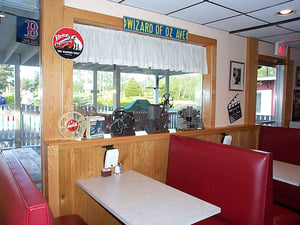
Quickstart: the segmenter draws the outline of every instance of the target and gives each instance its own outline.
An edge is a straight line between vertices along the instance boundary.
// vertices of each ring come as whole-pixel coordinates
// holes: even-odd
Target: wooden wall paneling
[[[68,112],[73,110],[73,60],[64,59],[62,63],[63,69],[63,75],[62,73],[63,79],[62,77],[63,83],[63,88],[62,92],[63,100],[63,113]],[[63,21],[64,27],[68,27],[73,28],[73,18],[71,17],[70,16],[66,10],[64,10],[64,16]]]
[[[257,79],[258,57],[258,40],[253,38],[247,38],[247,51],[246,62],[245,91],[245,124],[248,125],[254,125],[256,121],[256,91]]]
[[[164,182],[166,181],[167,166],[168,158],[168,154],[169,138],[164,140],[156,141],[151,141],[139,142],[136,146],[137,148],[132,150],[133,162],[132,169],[140,172],[159,181]]]
[[[42,125],[41,127],[42,141],[49,140],[61,139],[57,129],[57,122],[62,115],[63,109],[63,72],[62,58],[57,55],[53,47],[52,42],[53,36],[58,29],[62,27],[63,23],[63,12],[64,0],[41,0],[41,11],[40,15],[41,21],[40,35],[41,39],[41,45],[40,49],[41,53],[41,64],[42,88],[41,121]]]
[[[196,136],[197,139],[208,141],[216,143],[220,143],[221,141],[220,134],[216,133],[218,134],[208,134],[204,135]]]
[[[217,52],[216,41],[215,44],[206,46],[207,56],[208,74],[204,74],[203,76],[202,87],[202,117],[204,125],[204,127],[208,128],[212,128],[215,127],[215,120],[216,98],[216,50]]]
[[[283,100],[282,121],[282,126],[285,127],[289,127],[289,123],[292,119],[292,112],[293,94],[293,90],[294,66],[294,62],[291,60],[289,60],[289,56],[288,59],[286,61],[284,72],[284,78],[285,76],[284,83],[283,92],[284,92],[283,96]]]
[[[123,28],[123,22],[122,18],[112,16],[94,12],[73,8],[65,6],[65,14],[67,18],[72,19],[73,22],[89,25],[93,25],[97,26],[106,27],[112,29],[122,30]]]
[[[48,158],[44,160],[47,161],[47,162],[45,170],[47,171],[47,175],[43,177],[43,181],[44,189],[47,190],[47,195],[48,202],[55,217],[60,215],[60,205],[59,196],[60,198],[59,187],[60,177],[59,168],[60,164],[59,163],[59,147],[60,146],[56,145],[54,146],[48,146],[47,151],[47,153],[43,155]]]
[[[102,146],[113,144],[115,148],[118,148],[120,153],[120,160],[123,164],[124,171],[134,169],[161,182],[165,182],[167,171],[167,167],[169,143],[169,133],[164,133],[137,137],[130,136],[124,137],[115,137],[111,139],[95,139],[79,141],[57,142],[53,141],[49,143],[46,154],[48,162],[47,172],[49,185],[48,191],[49,203],[55,215],[62,215],[72,213],[78,213],[91,224],[99,224],[94,221],[106,221],[101,224],[117,224],[119,223],[110,217],[106,211],[97,204],[86,194],[82,193],[76,184],[76,180],[100,175],[100,172],[103,165],[105,150]],[[236,141],[241,145],[254,146],[256,141],[254,138],[247,139],[248,135],[256,134],[257,126],[238,126],[236,127],[220,128],[177,132],[176,135],[180,135],[193,137],[209,141],[220,143],[221,139],[221,133],[226,133],[233,134],[234,138],[240,139]],[[98,215],[93,216],[90,210]]]
[[[76,180],[89,177],[100,176],[103,165],[103,161],[105,153],[105,149],[100,146],[94,146],[92,147],[86,147],[70,149],[66,148],[61,150],[67,154],[63,157],[70,157],[70,170],[68,170],[70,174],[70,183],[67,182],[67,186],[64,187],[65,184],[60,184],[61,189],[65,191],[60,195],[65,195],[65,199],[64,206],[62,203],[61,208],[66,208],[67,210],[62,209],[60,214],[75,213],[81,215],[88,224],[91,225],[120,224],[115,218],[111,215],[100,205],[80,188],[76,184]],[[67,170],[62,172],[67,173]],[[74,208],[74,211],[69,209]]]
[[[89,225],[118,225],[123,224],[120,222],[104,208],[91,197],[84,192],[83,190],[78,187],[76,187],[76,204],[75,209],[76,207],[76,213],[80,215]]]
[[[71,202],[73,198],[74,193],[74,189],[71,184],[72,184],[72,174],[75,173],[71,170],[74,169],[71,164],[71,155],[72,149],[66,149],[68,150],[63,149],[59,149],[59,188],[60,194],[59,192],[60,198],[60,215],[64,215],[72,213],[72,207],[73,209]]]
[[[240,147],[252,149],[256,149],[258,145],[258,131],[259,129],[257,128],[255,129],[250,129],[244,132],[240,132],[239,139],[240,144],[239,145]]]
[[[75,208],[76,190],[77,186],[76,184],[76,180],[95,176],[99,176],[101,173],[101,169],[103,166],[103,161],[105,150],[98,146],[83,148],[60,148],[60,180],[59,184],[60,196],[60,214],[64,215],[76,212],[78,210]]]

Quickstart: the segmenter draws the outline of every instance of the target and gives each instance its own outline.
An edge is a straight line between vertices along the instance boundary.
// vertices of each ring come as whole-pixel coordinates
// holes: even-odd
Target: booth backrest
[[[258,148],[264,151],[273,152],[273,159],[280,161],[293,164],[300,166],[300,129],[265,126],[261,126],[260,129],[259,144]],[[274,180],[273,185],[273,194],[274,201],[281,204],[300,212],[300,187],[291,185],[287,183],[276,180]]]
[[[259,144],[258,148],[264,151],[272,152],[274,160],[277,160],[298,165],[300,165],[300,157],[296,157],[300,155],[300,129],[290,128],[277,127],[267,126],[260,126]]]
[[[54,225],[54,220],[48,206],[41,193],[33,182],[28,174],[17,159],[12,151],[8,150],[4,150],[0,152],[0,224],[7,225]]]
[[[169,156],[167,176],[167,184],[192,195],[199,198],[221,207],[221,213],[217,215],[218,218],[230,224],[241,225],[256,225],[260,224],[268,225],[272,224],[272,154],[220,144],[209,142],[187,137],[183,137],[171,135],[170,139]]]

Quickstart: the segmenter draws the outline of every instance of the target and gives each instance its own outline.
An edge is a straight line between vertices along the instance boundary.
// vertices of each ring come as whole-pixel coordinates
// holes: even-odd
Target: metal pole
[[[15,102],[14,116],[15,114],[14,120],[15,124],[14,128],[15,134],[15,146],[17,147],[21,147],[21,130],[22,124],[21,126],[22,121],[22,117],[21,104],[20,85],[20,65],[15,65]]]
[[[120,70],[119,66],[115,65],[114,64],[113,77],[113,109],[119,108],[120,106]]]
[[[97,92],[98,94],[97,85],[97,70],[93,70],[93,83],[92,98],[92,102],[93,106],[95,106],[96,109],[97,107]]]
[[[158,92],[159,88],[159,75],[157,74],[155,74],[154,87],[154,104],[158,104],[158,100],[159,90]]]

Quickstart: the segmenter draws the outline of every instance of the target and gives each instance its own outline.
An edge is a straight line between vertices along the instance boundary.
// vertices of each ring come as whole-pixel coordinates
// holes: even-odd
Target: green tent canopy
[[[148,100],[144,99],[139,99],[135,100],[131,102],[124,106],[122,107],[130,111],[146,111],[148,110],[148,106],[150,103]]]

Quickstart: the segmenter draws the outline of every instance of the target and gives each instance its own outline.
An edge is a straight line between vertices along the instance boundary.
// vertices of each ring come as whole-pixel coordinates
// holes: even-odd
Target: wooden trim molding
[[[279,64],[283,64],[285,63],[284,59],[271,56],[263,55],[258,55],[258,60],[260,65],[261,64],[269,66],[274,66]]]
[[[287,58],[285,61],[284,75],[283,94],[282,116],[282,127],[289,127],[289,123],[292,119],[292,109],[293,95],[293,91],[294,65],[294,61],[290,60],[290,51],[289,49]]]
[[[256,121],[256,88],[257,78],[258,56],[258,40],[253,38],[247,38],[247,46],[246,67],[246,74],[245,95],[245,125],[254,125]]]
[[[289,127],[289,123],[292,117],[292,113],[293,85],[294,63],[290,58],[290,50],[289,48],[287,57],[283,59],[278,57],[262,55],[258,55],[258,59],[259,63],[260,64],[268,66],[284,65],[284,77],[283,82],[282,113],[281,122],[282,122],[281,126],[284,127]]]
[[[63,17],[64,9],[63,11],[64,0],[41,0],[40,27],[40,45],[42,86],[41,117],[41,125],[42,143],[44,139],[60,139],[61,137],[58,132],[57,126],[57,122],[63,113],[64,107],[64,98],[63,93],[64,89],[63,84],[64,84],[63,79],[64,74],[63,69],[63,60],[55,52],[52,45],[52,39],[55,32],[63,26]]]

